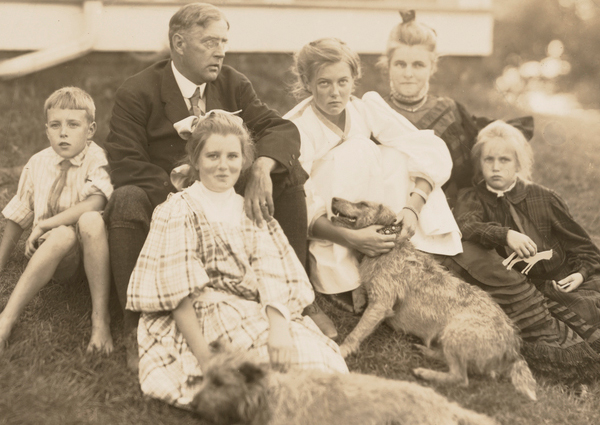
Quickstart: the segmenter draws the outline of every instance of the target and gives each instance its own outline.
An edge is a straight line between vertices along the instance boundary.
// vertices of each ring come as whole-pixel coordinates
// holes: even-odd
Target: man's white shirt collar
[[[171,61],[171,64],[174,76],[178,86],[184,98],[188,101],[192,96],[198,86],[200,88],[200,98],[204,98],[204,93],[206,86],[206,82],[200,85],[196,85],[180,73],[175,66],[173,61]]]

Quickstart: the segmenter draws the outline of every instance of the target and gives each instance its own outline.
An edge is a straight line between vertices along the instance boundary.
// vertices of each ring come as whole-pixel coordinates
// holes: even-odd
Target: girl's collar
[[[340,143],[346,140],[351,127],[351,121],[350,114],[348,110],[348,105],[352,100],[352,95],[343,112],[345,115],[344,131],[341,130],[337,125],[332,122],[320,111],[315,102],[311,102],[311,107],[314,113],[319,120],[328,128],[341,139]]]
[[[390,93],[390,97],[393,103],[399,108],[405,110],[409,112],[415,112],[422,108],[427,101],[427,96],[429,89],[429,81],[424,85],[420,92],[413,96],[405,96],[396,91],[392,83],[390,82],[391,89]]]
[[[509,192],[516,186],[517,180],[516,178],[515,181],[505,190],[497,190],[493,188],[486,183],[486,189],[491,192],[497,195],[497,197],[502,197],[506,194],[505,193]]]
[[[527,195],[528,189],[527,190],[528,185],[520,179],[518,177],[514,185],[508,190],[503,192],[503,196],[498,196],[497,192],[493,192],[487,189],[485,180],[483,180],[477,185],[477,189],[482,195],[485,200],[492,205],[496,205],[497,201],[504,197],[509,201],[514,204],[518,203],[524,200]]]

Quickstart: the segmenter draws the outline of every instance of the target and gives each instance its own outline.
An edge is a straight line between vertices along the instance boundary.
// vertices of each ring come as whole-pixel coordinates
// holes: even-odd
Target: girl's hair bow
[[[173,124],[173,126],[181,138],[185,140],[189,139],[198,125],[208,119],[212,117],[217,116],[217,114],[234,115],[239,121],[240,125],[242,125],[243,121],[241,117],[236,115],[243,110],[239,110],[234,112],[227,111],[220,109],[214,109],[209,111],[205,114],[201,116],[190,116],[177,122]]]

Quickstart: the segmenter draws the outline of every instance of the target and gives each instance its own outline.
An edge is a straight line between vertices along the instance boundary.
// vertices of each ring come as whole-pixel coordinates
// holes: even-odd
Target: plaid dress
[[[599,327],[600,287],[597,273],[600,255],[587,234],[572,218],[564,201],[552,191],[536,184],[525,184],[518,180],[515,187],[500,197],[487,190],[484,182],[472,188],[461,191],[454,211],[464,239],[464,253],[454,258],[469,275],[459,272],[465,279],[476,278],[472,282],[488,292],[520,329],[523,342],[523,353],[531,366],[540,372],[548,372],[551,379],[570,381],[599,379],[600,373],[600,331]],[[510,203],[525,232],[535,240],[539,251],[553,249],[552,259],[538,262],[526,278],[515,270],[507,271],[500,261],[508,255],[505,249],[507,231],[520,229],[510,212]],[[574,272],[580,272],[586,280],[578,289],[570,293],[557,292],[547,279],[560,279]],[[514,267],[521,269],[522,263]]]
[[[171,313],[186,296],[191,298],[206,342],[225,341],[232,349],[251,350],[265,362],[269,361],[267,346],[269,323],[264,313],[264,306],[271,305],[289,310],[291,318],[290,328],[298,353],[293,366],[333,371],[347,372],[347,367],[335,343],[323,335],[310,318],[301,315],[302,310],[313,301],[314,295],[306,274],[275,219],[260,229],[242,213],[238,224],[211,222],[207,219],[202,205],[206,205],[196,185],[170,196],[167,201],[157,207],[152,218],[151,229],[130,280],[127,309],[142,312],[138,329],[140,357],[139,379],[143,393],[186,409],[193,399],[199,385],[202,372],[183,336],[178,330]],[[236,194],[236,208],[243,209],[243,198]]]
[[[573,218],[564,200],[552,190],[533,183],[527,185],[519,179],[514,188],[501,197],[487,190],[484,182],[471,189],[462,192],[456,209],[457,219],[465,240],[476,242],[487,248],[502,249],[506,244],[506,238],[509,230],[521,231],[510,213],[508,205],[510,201],[525,227],[524,232],[536,242],[539,252],[553,249],[553,254],[551,259],[538,262],[531,270],[528,276],[545,295],[569,308],[587,321],[592,326],[600,326],[600,252],[587,233]],[[550,281],[563,279],[576,271],[585,279],[582,285],[570,293],[556,291]],[[515,266],[520,268],[525,267],[522,263]]]

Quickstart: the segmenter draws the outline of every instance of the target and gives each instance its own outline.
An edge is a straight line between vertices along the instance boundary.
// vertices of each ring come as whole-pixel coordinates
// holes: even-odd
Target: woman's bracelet
[[[415,188],[411,190],[410,194],[416,193],[418,195],[422,197],[425,202],[427,202],[428,198],[429,195],[427,193],[422,190],[418,188]]]
[[[412,207],[407,205],[402,208],[405,209],[412,211],[415,215],[418,221],[419,219],[419,213],[416,209]]]

